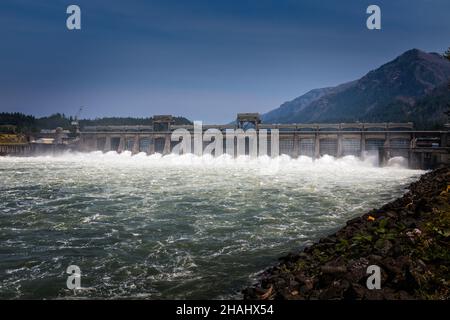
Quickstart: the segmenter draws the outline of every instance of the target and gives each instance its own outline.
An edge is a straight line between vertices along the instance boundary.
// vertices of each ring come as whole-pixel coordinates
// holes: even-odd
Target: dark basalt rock
[[[262,273],[259,284],[243,290],[244,299],[408,299],[450,299],[450,168],[442,168],[426,174],[409,186],[409,190],[404,196],[366,214],[348,221],[345,226],[334,234],[322,239],[317,243],[305,247],[303,251],[280,258],[278,265]],[[378,265],[381,270],[381,290],[369,290],[366,285],[368,275],[367,270],[368,265]]]

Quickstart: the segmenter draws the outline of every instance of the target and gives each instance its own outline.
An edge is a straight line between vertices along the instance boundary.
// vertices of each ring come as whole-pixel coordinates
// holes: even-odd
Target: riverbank
[[[412,183],[404,196],[347,222],[346,226],[335,233],[306,248],[302,252],[288,255],[280,259],[279,264],[263,272],[257,285],[243,290],[244,299],[421,299],[450,299],[450,168],[446,167],[424,174],[419,181]],[[368,265],[378,265],[381,270],[381,290],[369,290],[366,286]]]

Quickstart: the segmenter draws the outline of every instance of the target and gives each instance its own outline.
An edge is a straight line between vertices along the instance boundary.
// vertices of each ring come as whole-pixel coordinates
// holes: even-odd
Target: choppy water
[[[382,168],[374,167],[371,157],[364,162],[350,156],[337,160],[326,156],[314,162],[309,158],[292,159],[283,156],[276,159],[261,158],[257,160],[184,156],[139,155],[90,153],[48,157],[20,158],[0,157],[0,298],[72,298],[74,293],[66,289],[66,268],[75,263],[82,271],[81,285],[86,289],[77,293],[77,297],[100,298],[145,298],[166,299],[239,297],[239,290],[252,282],[259,271],[276,262],[277,257],[335,230],[347,220],[396,197],[405,192],[404,188],[423,172],[405,169],[399,165]]]

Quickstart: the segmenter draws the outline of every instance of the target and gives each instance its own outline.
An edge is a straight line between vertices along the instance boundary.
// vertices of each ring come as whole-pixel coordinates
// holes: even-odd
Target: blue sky
[[[42,116],[57,112],[74,115],[80,106],[86,106],[81,117],[120,116],[150,116],[154,114],[183,115],[193,120],[202,120],[209,123],[222,123],[232,120],[237,112],[265,112],[314,88],[335,85],[355,79],[411,48],[417,48],[427,51],[442,52],[449,46],[450,24],[450,0],[332,1],[260,0],[171,0],[156,1],[82,0],[1,0],[0,5],[0,111],[21,112]],[[66,27],[66,7],[71,4],[80,5],[82,12],[82,31],[69,31]],[[382,31],[369,31],[366,27],[366,7],[371,4],[380,5],[382,13]]]

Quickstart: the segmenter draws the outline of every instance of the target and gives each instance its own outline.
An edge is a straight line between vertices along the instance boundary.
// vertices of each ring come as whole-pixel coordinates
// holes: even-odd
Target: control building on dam
[[[271,130],[277,129],[279,136],[279,154],[285,154],[292,157],[305,156],[316,158],[325,155],[330,155],[336,157],[351,155],[360,157],[370,153],[379,153],[380,161],[384,162],[393,157],[400,156],[407,158],[411,168],[431,168],[450,163],[450,146],[449,131],[415,131],[412,123],[350,123],[328,124],[263,124],[258,113],[243,113],[237,115],[236,123],[225,125],[203,125],[201,130],[218,129],[225,135],[227,129],[240,129],[244,131],[251,128],[257,132],[263,129],[267,129],[267,148],[269,155],[271,147],[270,137]],[[181,128],[193,133],[194,125],[175,125],[172,116],[153,116],[153,122],[147,126],[87,126],[80,131],[80,137],[78,147],[79,151],[115,151],[119,152],[128,151],[135,153],[144,152],[148,154],[158,153],[168,155],[179,141],[171,141],[171,135],[174,130]],[[248,136],[245,140],[245,147],[247,154],[249,149]],[[204,141],[204,147],[212,142]],[[224,138],[223,146],[225,151],[226,142]]]

